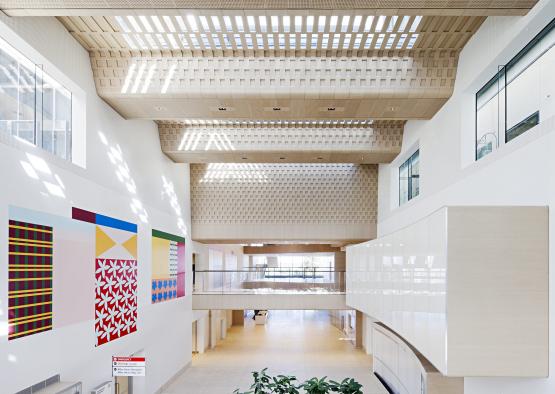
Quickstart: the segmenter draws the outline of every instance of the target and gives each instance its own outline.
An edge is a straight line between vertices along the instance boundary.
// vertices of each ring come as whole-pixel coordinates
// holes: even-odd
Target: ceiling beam
[[[326,244],[276,244],[272,245],[266,244],[263,246],[258,247],[254,246],[243,246],[243,254],[254,255],[262,254],[264,255],[273,254],[296,253],[294,254],[305,253],[333,253],[342,251],[340,247],[336,247]]]
[[[524,15],[536,4],[538,0],[514,0],[502,2],[493,0],[477,2],[473,0],[468,0],[464,2],[453,0],[442,1],[442,7],[433,6],[429,0],[353,0],[349,1],[333,0],[315,0],[308,2],[270,0],[255,2],[245,0],[241,2],[225,2],[210,0],[158,0],[151,6],[143,6],[142,10],[135,7],[121,7],[122,1],[109,0],[99,3],[97,7],[91,7],[88,0],[59,1],[55,2],[42,0],[0,0],[0,9],[12,16],[22,16],[115,15],[131,11],[139,11],[147,15],[158,10],[174,10],[179,13],[185,10],[225,10],[236,11],[253,10],[284,11],[297,12],[307,10],[315,10],[336,11],[349,10],[374,11],[383,15],[407,15],[416,14],[420,15],[471,16],[491,16]]]

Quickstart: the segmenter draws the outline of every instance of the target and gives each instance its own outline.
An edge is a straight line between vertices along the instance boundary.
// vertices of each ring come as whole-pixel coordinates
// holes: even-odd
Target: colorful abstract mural
[[[9,274],[8,297],[8,341],[52,329],[53,253],[53,227],[15,220],[9,220],[9,253],[8,270]]]
[[[95,229],[95,271],[94,275],[95,283],[94,287],[95,295],[95,325],[96,347],[129,334],[137,331],[137,226],[131,223],[76,208],[73,208],[72,215],[74,219],[90,223]]]
[[[185,238],[156,230],[152,230],[152,295],[152,303],[157,303],[185,296]]]
[[[9,317],[8,338],[13,339],[89,320],[94,303],[91,295],[94,291],[94,266],[89,263],[94,260],[95,236],[94,229],[87,223],[76,221],[70,218],[13,206],[9,206],[9,213],[9,299]],[[23,325],[26,321],[27,327]]]

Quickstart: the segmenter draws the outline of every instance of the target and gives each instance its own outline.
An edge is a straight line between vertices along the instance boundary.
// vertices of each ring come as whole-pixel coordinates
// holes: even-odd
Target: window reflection
[[[70,91],[61,85],[2,39],[0,39],[0,132],[4,132],[42,148],[64,159],[71,159],[72,96]]]

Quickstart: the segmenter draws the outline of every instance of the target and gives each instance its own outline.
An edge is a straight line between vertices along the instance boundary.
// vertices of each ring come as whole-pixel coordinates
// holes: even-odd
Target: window
[[[509,142],[549,117],[555,115],[554,106],[551,99],[555,94],[555,78],[551,70],[555,67],[555,19],[542,30],[532,41],[504,66],[500,66],[495,76],[483,87],[476,94],[476,138],[475,155],[477,160],[485,156],[504,144]]]
[[[414,154],[405,161],[399,168],[399,205],[403,204],[415,197],[419,195],[419,149]]]
[[[66,160],[71,160],[72,93],[58,83],[40,68],[0,38],[0,132],[8,133],[18,138],[40,147]]]

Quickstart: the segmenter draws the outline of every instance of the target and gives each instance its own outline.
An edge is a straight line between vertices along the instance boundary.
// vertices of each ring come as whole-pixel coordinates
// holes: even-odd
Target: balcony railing
[[[266,293],[345,293],[345,272],[313,268],[288,269],[278,268],[255,268],[257,269],[234,270],[207,270],[195,271],[194,294],[240,294],[251,293],[255,294]]]

